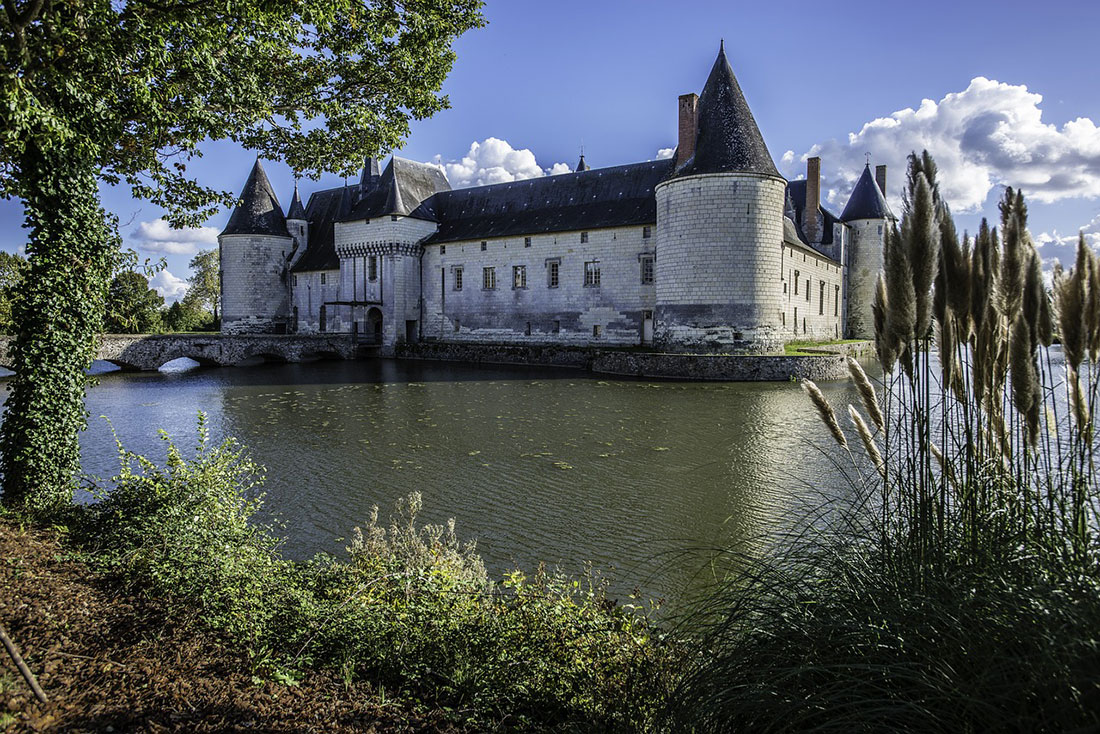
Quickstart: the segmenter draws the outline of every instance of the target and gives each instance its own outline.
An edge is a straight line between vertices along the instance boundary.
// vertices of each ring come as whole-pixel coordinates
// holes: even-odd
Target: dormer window
[[[580,242],[583,243],[588,243],[589,240],[587,231],[583,232],[581,232],[580,237]]]
[[[391,221],[393,222],[397,222],[399,218],[398,215],[391,215]]]

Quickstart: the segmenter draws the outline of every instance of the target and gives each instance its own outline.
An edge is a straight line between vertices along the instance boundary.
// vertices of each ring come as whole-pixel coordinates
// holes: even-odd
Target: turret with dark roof
[[[434,166],[393,156],[374,187],[348,211],[341,214],[340,221],[355,221],[389,215],[408,215],[419,207],[422,202],[438,192],[450,190],[450,185],[442,171]]]
[[[856,184],[840,219],[845,222],[863,219],[876,219],[895,218],[890,209],[888,204],[872,174],[868,163]]]
[[[291,204],[286,216],[287,220],[306,220],[305,210],[300,197],[297,180],[296,179]]]
[[[233,212],[221,235],[236,235],[240,234],[288,236],[285,216],[258,157],[241,192],[240,202]]]
[[[578,164],[576,168],[576,172],[580,172],[590,170],[590,166],[586,162],[583,153],[582,153]]]
[[[737,172],[757,173],[779,177],[778,172],[725,54],[723,43],[698,102],[696,143],[694,156],[677,172],[678,176],[712,173]]]

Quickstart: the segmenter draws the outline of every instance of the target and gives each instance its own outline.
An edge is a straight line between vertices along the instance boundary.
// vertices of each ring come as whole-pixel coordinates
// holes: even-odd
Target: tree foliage
[[[153,333],[159,331],[162,327],[161,309],[164,303],[163,297],[150,287],[146,277],[136,271],[125,271],[116,275],[112,280],[108,289],[104,327],[108,333],[122,333],[126,334]]]
[[[450,45],[459,34],[482,24],[479,0],[289,0],[5,0],[0,11],[0,195],[22,199],[30,232],[28,276],[20,287],[11,357],[15,369],[0,437],[5,501],[42,513],[71,502],[72,478],[78,466],[76,435],[84,426],[84,369],[90,364],[101,325],[118,227],[99,206],[98,183],[127,183],[136,196],[163,208],[174,225],[196,225],[235,200],[232,194],[210,190],[188,176],[187,165],[208,139],[229,139],[314,178],[327,170],[350,173],[365,156],[400,147],[408,133],[410,120],[428,117],[448,105],[439,91],[455,57]]]
[[[172,332],[209,331],[215,329],[215,322],[212,314],[193,303],[186,297],[174,303],[162,312],[162,317],[165,330]]]
[[[190,308],[209,308],[213,315],[213,319],[217,322],[220,312],[220,292],[221,286],[219,252],[216,248],[199,252],[189,263],[193,273],[188,280],[189,288],[185,298]]]

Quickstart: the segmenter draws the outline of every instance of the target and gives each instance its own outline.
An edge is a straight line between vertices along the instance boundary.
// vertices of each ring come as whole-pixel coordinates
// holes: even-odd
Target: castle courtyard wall
[[[785,303],[783,314],[783,324],[788,340],[829,340],[842,338],[844,334],[845,302],[844,270],[841,264],[823,256],[808,247],[784,243],[782,247],[783,281],[783,296]]]

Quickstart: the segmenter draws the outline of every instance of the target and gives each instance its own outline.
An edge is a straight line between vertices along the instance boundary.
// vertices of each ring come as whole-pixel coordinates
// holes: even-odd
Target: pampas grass
[[[843,448],[848,449],[847,440],[840,426],[834,411],[819,387],[812,380],[804,379],[801,384],[803,390],[810,398],[812,403],[817,410],[822,420],[838,444]]]

